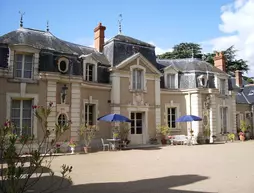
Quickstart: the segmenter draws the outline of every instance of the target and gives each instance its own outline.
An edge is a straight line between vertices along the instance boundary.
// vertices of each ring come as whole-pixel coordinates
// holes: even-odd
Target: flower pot
[[[84,151],[86,155],[88,152],[88,147],[84,147]]]
[[[240,136],[240,140],[243,141],[245,140],[245,136],[241,135]]]
[[[71,147],[71,154],[74,154],[75,148],[76,147]]]
[[[165,139],[161,139],[161,143],[164,145],[167,144],[167,140]]]

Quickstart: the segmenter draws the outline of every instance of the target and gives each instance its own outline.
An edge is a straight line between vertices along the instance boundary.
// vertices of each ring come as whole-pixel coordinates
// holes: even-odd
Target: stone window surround
[[[66,119],[65,122],[66,120],[65,124],[67,124],[70,119],[69,118],[68,114],[65,112],[59,112],[56,117],[56,123],[58,124],[59,119],[60,115],[64,115]]]
[[[86,66],[87,64],[92,65],[94,65],[93,76],[93,82],[97,82],[98,81],[97,72],[98,62],[93,58],[91,54],[87,55],[83,55],[79,57],[83,59],[83,80],[86,81]]]
[[[222,130],[221,125],[221,116],[220,111],[221,113],[220,109],[223,108],[227,108],[226,119],[227,131],[230,129],[227,129],[231,127],[231,125],[229,119],[231,108],[227,105],[218,105],[218,110],[217,108],[218,112],[218,116],[217,114],[218,120],[217,118],[218,122],[217,123],[218,125],[216,133],[220,133],[222,132],[221,128]]]
[[[219,89],[220,92],[220,80],[223,79],[225,80],[225,95],[229,95],[228,86],[228,75],[219,74],[215,74],[215,78],[214,82],[215,80],[215,85],[217,89]]]
[[[168,83],[168,79],[167,81],[168,77],[168,74],[174,74],[175,76],[175,86],[176,88],[174,89],[179,89],[178,82],[179,84],[178,75],[178,71],[172,67],[168,67],[170,68],[166,68],[164,72],[164,79],[165,87],[169,89],[173,89],[174,88],[169,88]]]
[[[6,93],[6,102],[7,106],[6,113],[6,119],[9,120],[11,119],[11,100],[14,99],[22,100],[25,99],[31,99],[33,104],[34,105],[38,104],[38,98],[39,98],[38,94],[27,94],[21,95],[21,93]],[[33,133],[35,137],[36,140],[37,138],[37,118],[34,117],[32,113],[32,127]]]
[[[83,111],[82,122],[85,123],[86,123],[85,110],[85,105],[88,104],[95,105],[94,108],[94,112],[95,110],[94,115],[95,125],[97,125],[97,121],[98,123],[97,119],[99,115],[99,109],[98,111],[99,101],[91,98],[93,97],[91,96],[89,96],[89,99],[83,99]]]
[[[64,73],[66,73],[68,71],[69,67],[69,60],[65,57],[60,57],[57,62],[57,64],[59,72]],[[66,69],[63,71],[62,69],[61,71],[60,64],[63,60],[66,64]]]
[[[8,77],[12,79],[12,81],[17,82],[27,82],[31,83],[36,82],[39,78],[39,70],[38,72],[39,64],[39,50],[31,47],[29,46],[20,45],[17,45],[9,47],[9,51],[8,66]],[[15,62],[15,53],[28,54],[33,54],[33,62],[32,77],[31,79],[15,78],[14,76],[14,72],[15,66],[14,68]]]
[[[176,108],[176,120],[179,116],[180,118],[180,104],[178,103],[174,103],[172,100],[170,103],[166,103],[165,106],[164,117],[164,121],[165,125],[168,125],[168,108]],[[180,128],[179,123],[176,123],[176,128],[171,128],[171,130],[176,131],[180,131]]]
[[[147,92],[147,85],[146,72],[146,68],[140,65],[133,65],[131,66],[130,67],[130,72],[129,81],[130,79],[129,90],[132,92],[136,92],[138,91],[143,92]],[[133,72],[135,69],[139,69],[143,71],[143,83],[142,88],[141,90],[137,90],[133,89]]]

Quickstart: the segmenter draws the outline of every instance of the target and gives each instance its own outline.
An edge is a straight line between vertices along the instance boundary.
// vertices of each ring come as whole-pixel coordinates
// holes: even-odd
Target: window
[[[86,75],[85,80],[88,81],[93,81],[94,79],[94,65],[92,64],[86,64]]]
[[[67,124],[67,118],[65,114],[60,114],[58,117],[58,125],[63,126]]]
[[[135,90],[142,90],[143,88],[144,81],[144,77],[143,70],[141,69],[134,69],[132,72],[132,89]]]
[[[175,80],[176,75],[174,74],[167,74],[167,87],[171,89],[175,89],[176,87],[176,83],[175,85],[176,79]]]
[[[32,67],[33,55],[16,54],[15,55],[15,66],[14,77],[20,78],[24,78],[28,79],[32,78]]]
[[[95,107],[94,109],[95,105],[93,104],[85,104],[85,123],[87,123],[89,125],[95,125],[94,117],[95,117],[94,111]]]
[[[137,112],[132,112],[131,115],[131,134],[142,134],[142,128],[143,122],[142,124],[143,120],[142,117],[143,113]]]
[[[20,136],[21,135],[27,135],[31,136],[32,134],[32,100],[12,100],[11,105],[11,121],[14,123],[15,127],[15,133]]]
[[[168,115],[168,118],[167,116],[168,119],[167,118],[168,121],[168,127],[171,128],[176,128],[176,109],[178,108],[175,107],[171,107],[173,108],[168,108],[168,113],[167,111]]]
[[[221,107],[220,110],[221,125],[221,131],[222,133],[226,133],[227,131],[227,107]]]
[[[220,79],[220,93],[223,95],[227,94],[226,93],[226,80],[224,79]]]
[[[69,65],[69,60],[67,58],[63,57],[62,57],[58,59],[58,70],[62,73],[66,73],[68,71]]]
[[[236,127],[239,131],[240,127],[240,114],[236,114]]]
[[[250,96],[254,95],[254,90],[252,90],[247,94]]]

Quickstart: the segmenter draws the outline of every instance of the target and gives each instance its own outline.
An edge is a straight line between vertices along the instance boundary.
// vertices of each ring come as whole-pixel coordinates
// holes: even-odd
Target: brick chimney
[[[238,70],[236,70],[235,73],[236,86],[241,87],[242,87],[242,72]]]
[[[104,33],[106,29],[106,28],[104,25],[103,27],[101,23],[99,23],[97,27],[94,30],[94,46],[97,51],[102,52],[104,43],[104,37],[105,37]]]
[[[216,51],[216,54],[214,58],[214,66],[221,70],[225,72],[226,70],[225,56],[224,55],[222,52],[218,53]]]

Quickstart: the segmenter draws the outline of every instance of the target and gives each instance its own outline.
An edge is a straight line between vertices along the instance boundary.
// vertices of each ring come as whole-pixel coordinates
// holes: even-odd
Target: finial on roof
[[[122,14],[119,14],[118,24],[119,26],[118,25],[119,29],[119,32],[117,33],[122,34],[122,22],[123,18],[122,20]]]
[[[46,29],[48,33],[49,31],[49,21],[47,21],[47,29]]]
[[[23,17],[25,14],[25,12],[21,13],[23,12],[19,11],[20,17],[20,27],[23,27]]]

